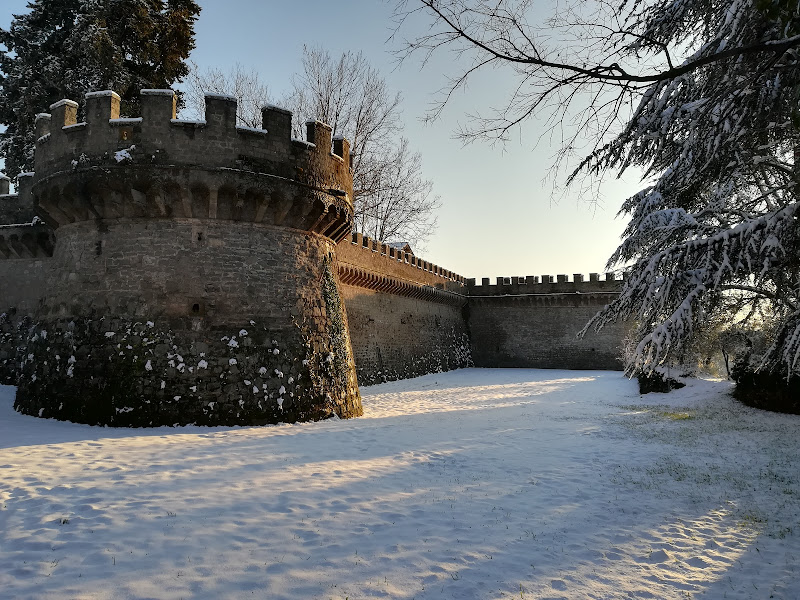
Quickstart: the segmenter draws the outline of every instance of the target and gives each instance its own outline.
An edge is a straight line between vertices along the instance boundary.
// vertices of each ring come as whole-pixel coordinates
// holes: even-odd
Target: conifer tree
[[[110,88],[122,96],[122,114],[135,114],[138,109],[138,93],[141,88],[169,88],[189,72],[185,61],[194,46],[194,23],[201,8],[192,0],[32,0],[27,14],[15,15],[8,30],[0,31],[0,79],[0,123],[8,128],[0,141],[0,158],[5,158],[5,173],[12,177],[32,167],[35,115],[63,97],[82,102],[85,92]]]
[[[655,176],[651,183],[623,203],[620,213],[630,218],[622,243],[608,262],[629,269],[622,295],[592,320],[595,328],[617,319],[635,319],[638,324],[638,344],[628,369],[632,372],[650,371],[658,365],[678,362],[708,321],[722,318],[726,326],[758,321],[770,343],[761,356],[747,356],[752,362],[742,367],[786,379],[800,375],[800,113],[797,106],[800,99],[800,17],[797,4],[776,0],[714,2],[700,0],[681,10],[678,2],[662,2],[639,13],[644,28],[640,49],[653,48],[658,40],[683,39],[693,42],[694,52],[686,61],[709,59],[709,63],[648,87],[621,133],[584,160],[580,168],[596,172],[639,165]],[[769,47],[783,44],[786,50],[772,52]],[[693,37],[682,38],[690,28],[696,28]],[[723,52],[749,48],[748,52]]]

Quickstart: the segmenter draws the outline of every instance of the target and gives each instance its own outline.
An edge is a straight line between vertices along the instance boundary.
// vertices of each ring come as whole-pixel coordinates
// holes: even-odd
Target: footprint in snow
[[[665,550],[661,549],[653,552],[648,556],[648,562],[653,563],[660,563],[667,562],[671,557]]]
[[[686,561],[686,565],[687,564],[695,568],[707,568],[708,564],[703,558],[699,557],[694,557]]]

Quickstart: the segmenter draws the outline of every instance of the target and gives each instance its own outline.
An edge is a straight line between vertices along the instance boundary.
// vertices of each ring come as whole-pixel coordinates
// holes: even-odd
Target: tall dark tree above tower
[[[630,270],[621,295],[593,320],[596,327],[616,319],[635,319],[639,325],[638,344],[628,366],[632,372],[646,371],[682,357],[702,323],[723,314],[728,323],[757,316],[766,324],[772,344],[754,367],[786,378],[800,374],[800,116],[800,10],[795,0],[659,0],[558,4],[558,11],[549,21],[540,21],[531,0],[418,0],[399,4],[400,35],[406,22],[425,12],[432,21],[429,30],[407,42],[406,53],[433,53],[446,48],[473,59],[452,77],[443,102],[482,69],[505,66],[515,82],[510,96],[497,112],[474,122],[464,135],[501,139],[534,114],[549,116],[552,127],[562,128],[567,116],[579,125],[569,135],[561,156],[573,155],[583,134],[590,150],[568,179],[572,181],[584,174],[601,176],[639,166],[649,179],[645,188],[622,204],[621,213],[631,218],[622,243],[608,264]]]
[[[8,30],[0,31],[0,94],[0,122],[8,127],[0,142],[0,158],[5,158],[5,173],[12,177],[30,168],[32,161],[35,114],[48,105],[63,98],[81,99],[88,90],[113,89],[123,97],[122,113],[138,115],[138,91],[142,88],[165,88],[182,79],[189,72],[185,61],[194,46],[193,26],[201,7],[192,0],[35,0],[29,4],[30,12],[15,16]]]

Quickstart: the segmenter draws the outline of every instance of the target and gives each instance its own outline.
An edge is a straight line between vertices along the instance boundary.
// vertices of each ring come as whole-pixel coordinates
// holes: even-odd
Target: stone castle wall
[[[32,223],[36,215],[35,214],[32,198],[29,193],[29,187],[32,180],[31,174],[26,173],[19,176],[17,186],[19,189],[17,193],[10,194],[10,181],[7,177],[0,175],[0,226],[6,226]],[[22,190],[22,194],[18,193]]]
[[[222,327],[241,322],[242,314],[269,321],[275,329],[292,329],[292,318],[323,318],[320,285],[323,266],[336,249],[331,240],[314,234],[290,231],[270,225],[241,222],[202,221],[188,219],[155,220],[149,219],[128,219],[108,222],[99,227],[94,221],[78,222],[59,228],[53,263],[53,275],[43,298],[39,316],[45,318],[75,315],[110,316],[119,314],[138,319],[185,319],[190,328]]]
[[[622,345],[627,329],[626,324],[615,324],[598,332],[588,331],[582,339],[577,336],[592,316],[617,295],[621,282],[614,280],[612,273],[603,281],[593,273],[587,282],[578,274],[570,282],[562,274],[555,282],[550,276],[525,278],[497,278],[497,285],[490,285],[487,278],[478,286],[470,279],[468,290],[469,295],[468,322],[471,334],[473,360],[477,367],[507,367],[622,370]]]
[[[330,368],[314,357],[328,357],[336,330],[323,283],[329,277],[334,245],[330,240],[262,224],[205,222],[186,220],[131,220],[107,223],[102,229],[89,220],[59,228],[51,280],[37,315],[46,336],[35,348],[36,361],[25,364],[19,405],[25,412],[80,421],[141,425],[161,423],[250,423],[305,420],[325,416],[325,409],[347,416],[356,410],[343,395],[340,404],[311,409],[302,396],[314,393],[324,397],[325,391],[307,389]],[[99,380],[104,394],[117,394],[110,403],[86,401],[96,395]],[[65,399],[56,406],[47,400],[53,395]],[[77,319],[78,327],[70,332],[69,323]]]
[[[18,194],[10,194],[7,178],[0,178],[0,384],[15,384],[17,378],[16,349],[24,335],[24,319],[35,313],[50,281],[53,264],[51,258],[55,241],[53,231],[48,225],[34,221],[35,214],[31,202],[21,202]],[[24,177],[19,180],[25,182],[30,178]]]
[[[110,91],[86,95],[86,123],[76,123],[77,104],[67,100],[52,105],[50,114],[37,116],[36,169],[29,187],[36,213],[55,231],[51,276],[34,316],[36,322],[19,354],[19,387],[15,407],[22,412],[89,423],[142,426],[181,423],[248,424],[356,416],[362,413],[346,318],[339,291],[336,242],[348,234],[352,217],[352,188],[347,141],[331,139],[329,126],[315,122],[308,123],[308,143],[289,139],[291,114],[276,108],[264,108],[264,129],[252,130],[235,127],[236,103],[233,98],[208,96],[205,122],[175,121],[175,98],[171,90],[142,90],[142,118],[119,119],[119,98]]]
[[[599,276],[503,278],[477,283],[410,254],[351,232],[353,205],[348,142],[332,138],[329,126],[316,122],[307,123],[308,142],[290,139],[291,113],[270,106],[264,109],[262,130],[235,127],[236,101],[225,96],[207,96],[205,121],[176,121],[174,96],[170,90],[142,90],[142,118],[119,118],[119,98],[109,91],[86,95],[86,123],[76,123],[77,104],[63,100],[37,118],[36,172],[20,175],[17,195],[8,194],[8,180],[0,180],[0,350],[0,382],[19,383],[16,408],[25,413],[89,423],[135,426],[167,424],[253,424],[361,415],[358,386],[468,366],[619,369],[624,326],[579,338],[575,336],[594,313],[618,293],[620,282]]]
[[[44,224],[26,224],[17,226],[0,225],[0,284],[2,291],[3,304],[0,312],[10,309],[29,315],[34,313],[49,284],[52,267],[51,257],[55,241],[52,230]]]
[[[340,242],[337,251],[342,292],[347,312],[359,383],[365,385],[471,366],[469,338],[463,314],[466,301],[463,277],[411,255],[354,233],[350,239]]]

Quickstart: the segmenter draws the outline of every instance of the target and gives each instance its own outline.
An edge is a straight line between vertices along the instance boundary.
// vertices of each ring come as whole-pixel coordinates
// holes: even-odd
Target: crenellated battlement
[[[356,277],[357,273],[365,273],[380,277],[392,276],[402,280],[430,286],[471,297],[492,296],[515,296],[605,293],[618,294],[622,281],[613,273],[590,273],[588,279],[582,274],[573,274],[571,278],[566,274],[517,277],[497,277],[493,284],[489,278],[483,278],[479,285],[473,277],[469,279],[417,257],[353,231],[349,240],[340,241],[337,249],[343,281],[350,285],[357,285],[363,278],[365,282],[364,287],[370,287],[375,284],[372,278]]]
[[[237,100],[230,96],[207,94],[204,121],[176,120],[176,97],[172,90],[141,90],[141,117],[119,118],[120,97],[112,91],[90,92],[85,99],[85,122],[77,122],[78,103],[64,99],[50,106],[50,112],[36,115],[37,139],[33,190],[36,206],[53,228],[82,220],[129,218],[195,218],[245,221],[283,226],[315,232],[337,241],[349,234],[353,207],[349,144],[345,139],[332,140],[330,126],[316,121],[307,123],[307,142],[291,139],[291,112],[272,106],[263,107],[261,130],[236,126]]]
[[[588,281],[583,274],[573,274],[571,281],[567,274],[533,276],[497,277],[493,285],[490,278],[482,278],[480,286],[473,278],[466,280],[467,292],[470,297],[489,296],[515,296],[532,294],[536,295],[541,294],[608,293],[618,293],[623,280],[617,279],[615,273],[604,273],[604,280],[599,273],[590,273]]]
[[[359,233],[353,232],[348,240],[342,241],[337,248],[337,253],[340,263],[354,265],[376,273],[390,275],[404,280],[464,294],[463,288],[467,280],[462,276],[420,258],[410,253],[403,252],[387,244],[383,244]]]
[[[17,184],[18,193],[10,194],[10,179],[4,176],[0,176],[0,260],[49,258],[53,254],[54,239],[53,230],[36,217],[33,206],[30,202],[29,188],[32,181],[33,173],[23,173],[18,177]]]
[[[36,216],[30,193],[30,189],[33,179],[33,173],[22,173],[17,177],[16,193],[10,193],[10,179],[4,176],[0,176],[0,225],[31,224]]]

